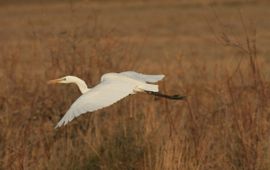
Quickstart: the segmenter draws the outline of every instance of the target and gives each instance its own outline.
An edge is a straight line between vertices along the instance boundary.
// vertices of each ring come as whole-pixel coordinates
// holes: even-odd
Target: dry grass
[[[214,12],[209,7],[207,12],[197,7],[179,10],[180,6],[168,6],[161,10],[157,4],[148,8],[140,3],[133,5],[100,6],[96,3],[91,4],[66,5],[56,4],[52,6],[36,7],[26,6],[21,8],[11,7],[4,10],[11,14],[7,20],[1,18],[0,23],[7,23],[1,29],[0,78],[0,169],[124,169],[134,169],[157,170],[165,169],[202,170],[216,169],[233,170],[265,170],[270,169],[269,148],[270,110],[269,101],[269,63],[266,57],[269,49],[265,49],[262,42],[266,41],[262,35],[269,35],[264,27],[259,27],[259,31],[254,31],[257,25],[250,22],[242,12],[228,15],[231,10],[227,5]],[[170,101],[156,98],[142,94],[131,96],[108,108],[81,116],[65,127],[58,129],[53,128],[73,101],[81,94],[74,85],[48,86],[44,83],[49,79],[69,74],[81,77],[90,85],[94,85],[104,72],[131,70],[149,73],[164,73],[168,77],[160,84],[162,92],[186,94],[189,98],[185,101]],[[201,18],[196,16],[208,14],[211,21],[208,26],[206,20],[199,22]],[[133,19],[118,26],[116,19]],[[248,6],[247,10],[257,15],[258,9]],[[189,18],[183,26],[182,21],[189,14]],[[158,19],[153,18],[158,14],[164,14]],[[238,19],[232,21],[227,18],[233,17]],[[258,20],[263,20],[264,16],[260,16]]]

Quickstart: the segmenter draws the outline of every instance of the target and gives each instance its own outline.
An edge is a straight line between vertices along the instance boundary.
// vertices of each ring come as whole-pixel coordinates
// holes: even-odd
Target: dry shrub
[[[11,48],[3,48],[1,58],[1,75],[0,106],[1,110],[0,119],[0,152],[2,169],[149,169],[153,170],[166,169],[196,169],[200,170],[219,169],[269,169],[269,100],[269,85],[263,74],[265,67],[257,55],[256,42],[253,34],[246,30],[245,43],[237,43],[228,32],[220,31],[214,32],[223,44],[237,50],[241,60],[232,67],[230,59],[224,59],[221,63],[208,61],[202,62],[180,55],[166,60],[166,64],[153,65],[146,63],[146,67],[137,60],[134,54],[130,54],[126,51],[112,34],[112,30],[106,30],[96,23],[91,26],[84,24],[72,26],[60,34],[56,34],[54,38],[43,43],[38,31],[33,31],[30,42],[31,48],[24,47],[24,42],[19,42]],[[188,98],[184,101],[170,101],[141,94],[127,98],[108,108],[96,112],[83,115],[62,128],[54,129],[55,125],[70,105],[80,94],[75,86],[46,86],[46,80],[59,77],[67,74],[76,75],[86,80],[88,84],[94,84],[104,72],[131,70],[135,69],[151,72],[161,69],[169,77],[160,84],[162,92],[186,94]]]

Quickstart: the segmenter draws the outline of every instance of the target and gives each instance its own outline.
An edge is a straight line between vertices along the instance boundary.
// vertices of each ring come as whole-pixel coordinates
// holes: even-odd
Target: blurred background
[[[91,0],[0,0],[0,152],[0,169],[20,169],[99,170],[214,170],[218,169],[231,170],[265,170],[270,169],[270,140],[269,136],[270,120],[269,85],[270,23],[270,2],[266,0],[214,0],[210,1],[198,0],[165,1],[143,0],[136,1],[112,0],[95,1]],[[187,95],[186,101],[172,101],[141,94],[131,96],[105,109],[80,116],[64,127],[55,130],[54,127],[80,93],[75,85],[64,85],[50,86],[46,84],[47,80],[69,75],[75,75],[85,80],[90,87],[98,83],[102,74],[109,72],[120,72],[130,70],[148,74],[166,74],[165,79],[159,83],[162,93]]]

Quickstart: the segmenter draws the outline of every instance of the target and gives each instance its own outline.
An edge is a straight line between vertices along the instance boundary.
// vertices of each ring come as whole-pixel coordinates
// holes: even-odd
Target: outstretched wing
[[[127,71],[125,72],[121,72],[120,74],[131,78],[137,80],[144,82],[154,83],[159,81],[163,79],[166,76],[164,75],[148,75],[139,73],[132,71]]]
[[[136,85],[131,83],[118,81],[109,80],[105,80],[81,96],[72,104],[70,108],[56,126],[55,128],[65,125],[76,117],[82,114],[87,112],[91,112],[111,105],[132,93]]]

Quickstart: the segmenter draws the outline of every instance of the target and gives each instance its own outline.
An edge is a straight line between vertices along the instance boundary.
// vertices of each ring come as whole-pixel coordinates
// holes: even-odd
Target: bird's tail
[[[145,84],[147,83],[144,84],[140,86],[139,86],[138,90],[139,89],[138,91],[145,91],[158,92],[159,90],[158,85],[150,84]]]

